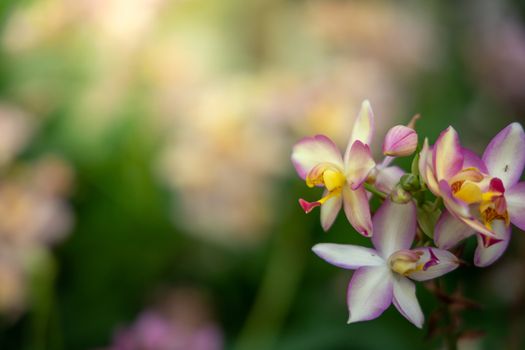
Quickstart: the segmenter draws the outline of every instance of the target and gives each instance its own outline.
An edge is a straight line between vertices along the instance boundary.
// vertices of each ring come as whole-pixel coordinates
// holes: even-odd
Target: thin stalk
[[[365,182],[364,185],[365,189],[371,193],[376,195],[382,199],[384,199],[383,200],[387,198],[387,194],[383,193],[385,192],[380,191],[374,186],[371,184]]]

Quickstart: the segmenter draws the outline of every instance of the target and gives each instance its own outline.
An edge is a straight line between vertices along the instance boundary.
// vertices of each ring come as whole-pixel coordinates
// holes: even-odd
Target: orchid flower
[[[316,207],[321,206],[321,224],[324,230],[329,230],[342,206],[349,221],[358,232],[367,237],[372,236],[372,223],[367,193],[362,185],[375,164],[371,154],[369,145],[372,137],[373,127],[373,114],[369,101],[364,101],[353,127],[350,139],[344,157],[334,142],[324,135],[304,138],[294,146],[292,154],[292,161],[299,176],[304,179],[309,187],[325,187],[323,198],[313,202],[308,202],[303,199],[298,200],[301,206],[307,214]]]
[[[452,193],[455,199],[469,205],[485,228],[489,229],[495,233],[495,237],[488,237],[482,234],[478,234],[478,246],[475,253],[474,262],[477,266],[486,266],[491,264],[499,258],[507,248],[510,238],[510,222],[525,231],[525,182],[518,182],[525,166],[525,134],[521,125],[513,122],[494,137],[487,147],[481,160],[477,159],[475,164],[468,164],[477,168],[469,167],[456,176],[452,186]],[[462,240],[480,231],[453,213],[443,213],[436,227],[435,237],[436,244],[443,249],[450,249]]]
[[[488,217],[484,218],[471,208],[477,203],[479,198],[474,198],[475,194],[486,194],[490,193],[486,175],[486,168],[482,160],[470,150],[461,147],[457,132],[451,126],[441,133],[433,148],[431,150],[426,138],[420,155],[419,170],[421,177],[433,194],[442,198],[445,206],[452,215],[463,222],[484,237],[485,245],[489,246],[497,241],[497,234],[491,226],[493,220]]]
[[[331,244],[318,244],[313,247],[313,251],[321,258],[334,265],[342,268],[356,270],[349,284],[347,298],[349,313],[348,323],[369,320],[379,317],[392,303],[401,314],[417,327],[422,328],[424,317],[415,294],[415,285],[412,280],[423,281],[435,278],[445,274],[458,267],[458,259],[450,252],[436,248],[426,247],[410,249],[416,233],[416,207],[412,201],[406,204],[399,204],[386,200],[373,217],[374,233],[372,240],[375,249],[351,245]]]

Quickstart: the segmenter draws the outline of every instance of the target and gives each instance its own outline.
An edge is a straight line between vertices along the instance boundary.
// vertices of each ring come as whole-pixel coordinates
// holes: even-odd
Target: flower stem
[[[377,195],[379,197],[384,200],[385,199],[387,198],[387,194],[383,193],[385,192],[380,191],[374,186],[371,184],[365,182],[364,185],[365,189],[373,194]]]

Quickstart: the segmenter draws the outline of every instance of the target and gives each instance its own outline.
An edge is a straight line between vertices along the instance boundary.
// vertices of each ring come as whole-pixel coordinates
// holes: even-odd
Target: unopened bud
[[[401,187],[405,190],[411,192],[420,189],[420,184],[418,176],[417,176],[413,174],[406,174],[401,177],[400,182]]]
[[[390,197],[393,202],[401,204],[405,204],[411,201],[412,197],[410,193],[404,189],[402,188],[400,184],[398,184],[391,193]]]
[[[418,144],[418,136],[414,129],[401,125],[397,125],[390,129],[387,133],[385,137],[383,147],[383,151],[384,155],[389,156],[397,157],[408,156],[412,154],[416,149]]]

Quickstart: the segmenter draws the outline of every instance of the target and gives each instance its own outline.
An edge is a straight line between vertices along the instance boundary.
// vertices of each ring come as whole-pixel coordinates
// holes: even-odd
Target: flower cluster
[[[322,198],[312,203],[300,198],[299,203],[306,213],[320,206],[321,225],[326,232],[332,225],[342,207],[349,222],[357,232],[371,239],[374,248],[350,245],[324,243],[315,245],[313,250],[319,257],[336,266],[355,271],[348,287],[347,300],[349,311],[349,323],[378,318],[392,303],[402,315],[419,328],[423,326],[424,316],[416,297],[414,281],[425,281],[439,277],[457,268],[461,260],[449,250],[470,236],[476,235],[478,240],[473,264],[480,267],[489,266],[502,255],[509,243],[511,223],[525,230],[525,182],[519,182],[525,163],[525,134],[521,125],[517,123],[511,124],[494,137],[480,158],[475,152],[461,146],[457,132],[451,127],[444,130],[432,147],[426,138],[418,153],[418,136],[414,128],[418,115],[406,126],[398,125],[389,130],[385,137],[383,147],[384,159],[379,163],[373,159],[370,149],[374,126],[374,117],[369,101],[364,101],[354,125],[346,151],[343,155],[333,141],[322,135],[304,138],[293,147],[292,161],[299,176],[305,180],[308,187],[320,187],[325,190]],[[416,153],[410,174],[391,164],[396,157],[408,156]],[[378,196],[382,203],[372,216],[369,202],[373,195]]]
[[[36,284],[46,278],[52,278],[53,261],[50,251],[51,247],[64,240],[69,233],[73,224],[74,217],[67,200],[70,195],[74,181],[74,171],[65,160],[57,155],[43,155],[35,159],[23,159],[22,154],[32,140],[36,124],[32,116],[13,106],[0,102],[0,215],[2,219],[0,223],[0,315],[14,319],[20,316],[35,301],[31,296],[40,285]]]

